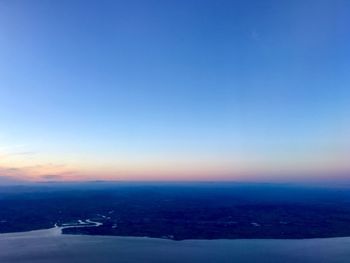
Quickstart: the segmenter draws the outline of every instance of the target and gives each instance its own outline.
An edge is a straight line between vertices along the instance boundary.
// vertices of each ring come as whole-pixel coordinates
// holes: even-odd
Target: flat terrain
[[[150,237],[177,240],[198,239],[252,239],[256,238],[289,239],[332,237],[341,237],[350,236],[350,190],[346,188],[328,188],[285,185],[225,184],[210,183],[194,184],[135,184],[92,183],[83,185],[77,184],[58,184],[30,186],[4,187],[0,188],[0,233],[17,232],[51,228],[56,224],[60,226],[67,225],[74,226],[63,230],[64,234],[73,234]],[[81,227],[81,222],[86,224],[92,227]]]

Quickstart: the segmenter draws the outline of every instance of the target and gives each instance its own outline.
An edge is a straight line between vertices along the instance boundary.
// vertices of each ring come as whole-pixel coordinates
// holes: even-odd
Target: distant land
[[[102,183],[33,185],[5,186],[0,187],[0,233],[18,232],[51,228],[55,225],[72,227],[63,229],[64,234],[150,237],[176,240],[197,239],[294,239],[350,236],[350,188],[317,187],[275,184],[211,183],[180,183],[176,184],[158,183]]]

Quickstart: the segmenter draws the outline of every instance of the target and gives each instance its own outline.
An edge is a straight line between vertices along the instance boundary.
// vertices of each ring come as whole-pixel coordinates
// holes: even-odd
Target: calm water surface
[[[0,234],[0,263],[40,262],[51,263],[81,263],[97,262],[106,263],[151,263],[178,262],[185,263],[206,262],[225,263],[270,262],[293,263],[297,262],[304,263],[350,263],[350,238],[337,238],[294,240],[198,240],[175,241],[159,239],[127,237],[90,236],[68,235],[61,235],[60,229],[41,230],[22,233]]]

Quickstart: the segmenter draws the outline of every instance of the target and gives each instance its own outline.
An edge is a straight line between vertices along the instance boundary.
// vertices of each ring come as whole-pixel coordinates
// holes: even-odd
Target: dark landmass
[[[0,233],[25,231],[52,227],[56,224],[60,225],[76,223],[80,220],[91,220],[104,223],[99,227],[68,228],[63,230],[64,234],[111,235],[122,236],[145,236],[177,240],[190,239],[225,239],[248,238],[281,238],[286,239],[350,236],[350,188],[330,188],[260,184],[224,184],[214,183],[192,184],[112,184],[96,183],[77,185],[57,185],[0,187]]]

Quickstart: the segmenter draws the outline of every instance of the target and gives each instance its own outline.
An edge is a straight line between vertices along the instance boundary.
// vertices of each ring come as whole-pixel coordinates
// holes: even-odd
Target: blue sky
[[[350,94],[348,69],[350,65],[350,3],[345,1],[78,1],[0,1],[0,116],[0,171],[5,175],[30,178],[45,178],[52,174],[63,179],[75,178],[150,179],[177,179],[244,180],[243,174],[253,174],[259,179],[258,174],[274,173],[303,174],[307,172],[323,173],[348,171],[346,156],[350,150]]]

